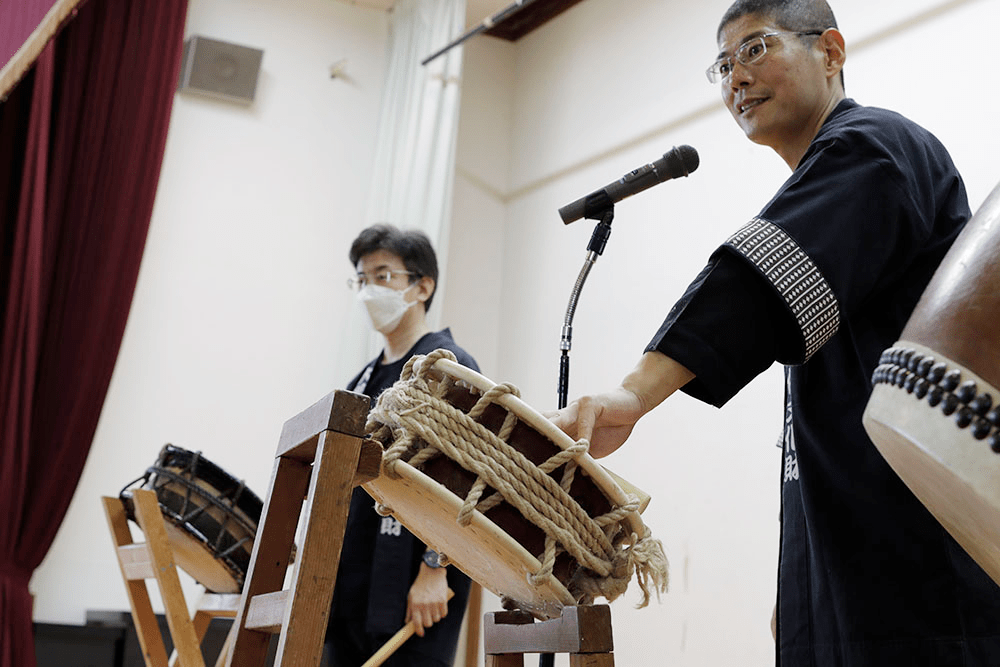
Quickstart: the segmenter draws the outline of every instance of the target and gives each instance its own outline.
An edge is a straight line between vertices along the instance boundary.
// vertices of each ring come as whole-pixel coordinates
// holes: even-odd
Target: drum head
[[[877,382],[863,417],[864,426],[881,454],[916,496],[956,540],[996,582],[1000,583],[1000,491],[1000,455],[993,450],[982,430],[976,428],[977,415],[966,422],[961,420],[962,410],[969,410],[953,394],[945,393],[943,398],[934,401],[926,389],[922,390],[900,378],[902,387],[892,382]],[[1000,397],[1000,393],[979,376],[927,348],[904,340],[899,347],[913,350],[924,358],[931,358],[961,372],[962,381],[974,383],[979,393]],[[957,407],[947,407],[952,400]]]

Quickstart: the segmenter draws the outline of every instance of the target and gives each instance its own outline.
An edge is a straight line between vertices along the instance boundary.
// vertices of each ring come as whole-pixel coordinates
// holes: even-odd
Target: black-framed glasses
[[[772,32],[753,38],[742,44],[731,57],[719,59],[706,70],[706,75],[710,83],[717,83],[726,79],[731,75],[734,62],[738,62],[745,66],[756,64],[762,61],[768,50],[768,41],[781,35],[812,36],[821,35],[824,31],[803,31],[801,32]]]
[[[382,269],[370,274],[360,272],[347,280],[348,287],[359,292],[364,287],[369,284],[388,287],[391,283],[395,275],[419,276],[417,273],[405,270]]]

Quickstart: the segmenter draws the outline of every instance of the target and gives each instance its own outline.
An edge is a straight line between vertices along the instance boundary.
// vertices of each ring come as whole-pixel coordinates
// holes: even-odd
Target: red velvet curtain
[[[55,5],[56,0],[17,0],[17,2],[10,2],[0,3],[0,66],[6,65],[37,28],[51,8]]]
[[[153,206],[180,62],[187,0],[88,0],[58,36],[45,48],[34,67],[0,107],[0,261],[0,667],[35,666],[29,578],[48,551],[69,504],[89,450],[124,331]]]

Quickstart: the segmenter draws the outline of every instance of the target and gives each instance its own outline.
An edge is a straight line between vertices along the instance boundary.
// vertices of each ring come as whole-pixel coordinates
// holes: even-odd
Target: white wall
[[[513,132],[514,104],[513,96],[515,45],[507,41],[487,38],[466,43],[464,54],[461,111],[458,133],[450,247],[447,269],[443,277],[444,295],[441,321],[452,328],[458,342],[473,354],[485,375],[492,377],[499,371],[498,356],[500,342],[516,324],[501,320],[502,278],[505,271],[504,248],[510,178],[510,153],[507,149]]]
[[[265,49],[258,103],[249,109],[183,95],[177,96],[156,209],[125,339],[85,474],[52,550],[32,581],[38,621],[80,623],[86,610],[128,608],[97,498],[117,491],[151,464],[163,442],[201,451],[263,495],[282,422],[348,379],[361,360],[338,355],[354,306],[343,285],[347,244],[363,224],[386,36],[385,14],[331,0],[192,0],[187,31]],[[493,380],[516,383],[528,403],[541,411],[555,407],[560,332],[570,290],[583,262],[593,222],[560,223],[556,209],[682,143],[694,146],[702,156],[699,171],[618,204],[609,246],[586,284],[575,320],[569,393],[606,389],[630,369],[663,317],[714,247],[758,211],[788,173],[774,153],[746,141],[701,73],[717,52],[713,34],[728,0],[587,0],[515,44],[480,36],[467,42],[452,229],[440,317]],[[645,517],[672,559],[672,588],[659,605],[635,612],[635,590],[613,606],[619,664],[742,665],[771,663],[773,650],[768,625],[776,583],[781,373],[774,367],[719,412],[679,395],[641,422],[628,445],[605,464],[654,496]],[[995,161],[1000,142],[992,126],[1000,95],[986,83],[991,30],[1000,20],[997,0],[833,0],[848,44],[847,92],[861,102],[896,108],[939,134],[964,172],[974,209],[1000,178]],[[346,57],[348,80],[329,80],[328,66]]]
[[[176,95],[160,184],[136,292],[119,357],[84,474],[53,547],[32,580],[36,621],[82,623],[87,609],[129,609],[98,497],[112,495],[151,466],[164,442],[199,451],[264,497],[282,423],[348,380],[362,361],[339,358],[339,343],[355,303],[344,282],[351,273],[347,245],[363,225],[384,70],[387,14],[330,0],[191,0],[185,35],[201,35],[265,50],[255,103],[250,108],[187,94]],[[329,67],[346,58],[345,79],[330,79]]]
[[[789,173],[773,151],[747,142],[702,74],[716,54],[716,23],[731,1],[591,0],[577,5],[515,45],[513,81],[497,70],[509,53],[486,38],[467,44],[462,126],[493,127],[509,113],[485,102],[506,93],[513,102],[512,135],[460,157],[455,224],[492,229],[497,200],[506,201],[497,381],[512,381],[536,410],[555,408],[560,331],[570,291],[584,259],[593,221],[562,225],[557,209],[682,143],[699,150],[702,166],[688,178],[667,183],[617,205],[611,240],[585,286],[575,320],[570,395],[612,387],[632,366],[668,310],[716,246],[760,209]],[[774,660],[769,623],[775,593],[780,465],[781,373],[775,366],[719,411],[680,395],[641,421],[627,446],[602,462],[653,495],[645,519],[664,544],[672,565],[672,588],[660,603],[636,612],[637,591],[613,605],[616,651],[619,663],[679,665],[768,664]],[[847,89],[860,103],[896,108],[940,135],[965,175],[974,210],[1000,178],[995,159],[1000,146],[993,122],[1000,95],[985,83],[981,62],[988,58],[989,30],[1000,18],[1000,3],[990,0],[946,3],[934,0],[834,0],[833,6],[848,41]],[[504,179],[479,177],[473,163],[509,164],[508,190],[494,191]],[[476,113],[468,98],[475,92],[484,95]]]

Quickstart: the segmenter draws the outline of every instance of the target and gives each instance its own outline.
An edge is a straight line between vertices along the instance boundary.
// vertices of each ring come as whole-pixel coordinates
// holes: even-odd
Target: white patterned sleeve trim
[[[726,243],[756,266],[771,283],[787,304],[798,324],[805,340],[805,362],[828,341],[838,330],[840,318],[838,301],[829,284],[815,264],[797,243],[785,232],[774,224],[756,217],[731,237]]]

